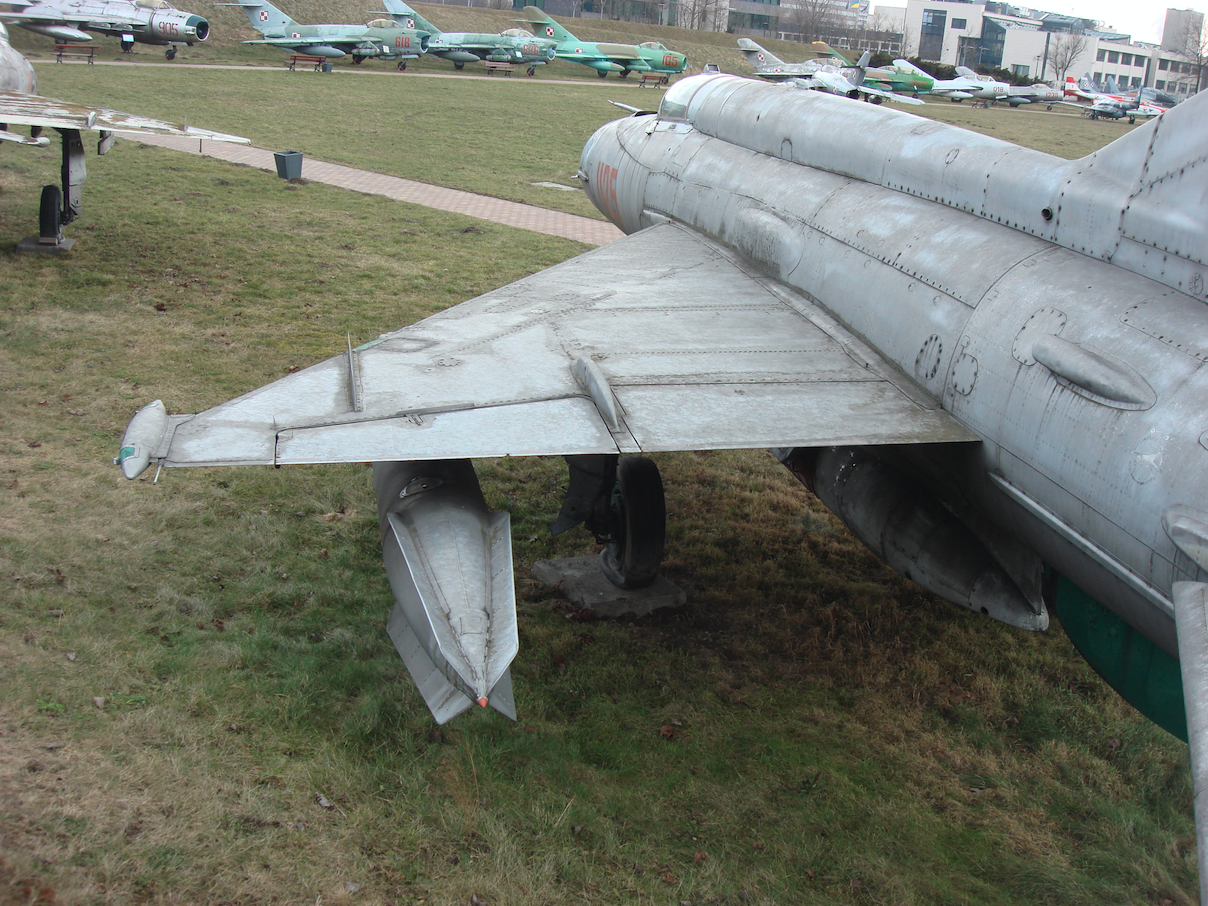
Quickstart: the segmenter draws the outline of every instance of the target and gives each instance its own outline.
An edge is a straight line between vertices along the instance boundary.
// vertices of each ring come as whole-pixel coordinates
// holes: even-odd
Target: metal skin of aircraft
[[[424,52],[453,62],[454,69],[461,70],[468,63],[483,61],[516,64],[527,64],[528,75],[534,75],[535,67],[555,60],[555,41],[511,30],[500,34],[478,33],[444,33],[400,0],[384,0],[386,9],[395,21],[408,27],[417,27],[430,34]]]
[[[602,79],[610,72],[617,72],[621,78],[626,78],[632,72],[652,72],[670,75],[683,72],[687,64],[687,56],[669,49],[658,42],[646,42],[636,45],[581,41],[538,7],[527,6],[522,10],[524,18],[519,20],[531,25],[538,34],[556,42],[558,59],[580,64],[593,68]]]
[[[205,18],[176,8],[167,0],[43,0],[34,3],[28,0],[16,0],[9,4],[22,10],[0,13],[0,19],[30,31],[51,37],[59,41],[90,41],[89,31],[120,37],[123,49],[128,50],[136,43],[166,45],[165,58],[174,59],[178,46],[190,46],[207,38],[209,34],[209,24]]]
[[[862,97],[868,101],[878,104],[886,100],[913,105],[921,105],[922,101],[869,85],[867,77],[870,54],[867,50],[854,66],[828,48],[832,56],[795,63],[786,63],[749,38],[738,38],[737,43],[748,63],[754,67],[756,75],[770,81],[789,81],[799,87],[827,92],[855,99]]]
[[[151,133],[180,135],[248,144],[250,139],[175,124],[101,108],[87,107],[37,95],[36,77],[29,61],[9,44],[7,29],[0,24],[0,125],[0,142],[10,142],[25,146],[48,147],[49,139],[41,133],[51,127],[62,135],[61,185],[48,185],[43,188],[40,201],[38,246],[68,250],[74,242],[62,236],[62,226],[81,214],[82,188],[86,174],[82,132],[99,131],[98,154],[105,154],[112,146],[115,133]],[[16,126],[30,126],[29,137],[10,130]]]
[[[571,481],[555,530],[583,522],[604,546],[605,573],[623,585],[650,581],[661,557],[664,513],[659,473],[642,454],[674,450],[768,448],[891,567],[951,602],[1025,630],[1044,630],[1053,612],[1087,660],[1135,706],[1191,743],[1197,794],[1206,789],[1208,651],[1178,660],[1178,649],[1208,622],[1208,368],[1208,165],[1205,160],[1208,96],[1198,96],[1083,159],[1069,161],[886,108],[726,75],[701,75],[673,84],[655,114],[631,116],[602,126],[583,147],[579,174],[593,203],[629,236],[194,415],[169,415],[157,400],[133,416],[116,461],[128,479],[149,467],[373,462],[387,572],[396,598],[390,633],[438,721],[477,703],[514,711],[506,662],[517,647],[505,514],[488,514],[468,460],[516,455],[563,455]],[[1201,819],[1200,859],[1208,858]]]
[[[427,46],[428,34],[413,27],[404,27],[389,19],[375,19],[364,25],[346,24],[300,24],[266,0],[237,0],[216,5],[241,7],[252,26],[265,37],[242,42],[248,44],[262,44],[277,47],[287,51],[337,59],[349,55],[357,65],[368,57],[397,62],[399,70],[405,70],[407,59],[417,59]]]

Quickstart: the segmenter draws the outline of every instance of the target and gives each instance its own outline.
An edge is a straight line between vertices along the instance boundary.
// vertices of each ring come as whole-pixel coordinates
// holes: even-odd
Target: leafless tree
[[[1197,92],[1204,89],[1208,77],[1208,39],[1205,35],[1201,19],[1198,30],[1194,21],[1189,23],[1176,48],[1176,52],[1183,57],[1192,66],[1191,79]]]
[[[833,33],[841,25],[834,0],[795,0],[792,5],[781,5],[781,14],[782,30],[802,35],[801,40],[807,43],[822,40]]]
[[[1089,43],[1088,37],[1083,33],[1068,32],[1054,34],[1049,48],[1049,60],[1055,71],[1055,83],[1059,85],[1064,83],[1067,73],[1078,57],[1086,51]]]
[[[676,10],[676,25],[685,28],[709,31],[719,31],[725,28],[728,11],[728,2],[724,0],[679,0]]]

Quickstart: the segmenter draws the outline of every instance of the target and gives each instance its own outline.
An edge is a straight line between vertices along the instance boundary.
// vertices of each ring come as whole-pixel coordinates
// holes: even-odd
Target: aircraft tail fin
[[[769,66],[784,65],[785,62],[749,38],[739,38],[737,42],[739,48],[747,62],[758,70]]]
[[[847,58],[840,52],[830,47],[826,42],[820,41],[811,42],[811,49],[814,53],[825,56],[836,58],[845,63],[848,62]]]
[[[525,6],[522,11],[523,15],[518,21],[524,22],[532,26],[537,37],[552,38],[559,45],[569,42],[578,42],[577,38],[553,19],[542,9],[532,6]]]
[[[917,66],[905,59],[895,59],[893,63],[895,71],[911,73],[917,76],[921,76],[929,79],[932,78],[930,75]]]
[[[235,0],[235,2],[219,3],[214,5],[237,6],[241,8],[247,16],[252,27],[267,37],[280,35],[298,23],[279,9],[266,0]]]
[[[955,70],[958,76],[963,76],[969,78],[975,78],[977,74],[970,68],[963,66],[956,66]]]
[[[1208,142],[1208,93],[1191,97],[1137,129],[1131,131],[1078,162],[1079,180],[1071,179],[1063,193],[1058,222],[1059,242],[1063,229],[1080,238],[1102,232],[1105,210],[1120,218],[1118,229],[1096,240],[1086,251],[1196,297],[1202,302],[1208,299],[1203,263],[1208,260],[1208,210],[1202,202],[1208,195],[1208,162],[1203,151]]]
[[[405,28],[414,28],[435,35],[441,34],[441,30],[430,23],[408,5],[400,0],[384,0],[386,12],[401,26]]]

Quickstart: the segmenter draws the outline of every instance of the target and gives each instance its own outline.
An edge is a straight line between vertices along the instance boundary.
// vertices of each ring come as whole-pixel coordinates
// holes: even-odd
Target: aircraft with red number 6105
[[[137,413],[117,459],[128,478],[149,466],[373,462],[387,566],[396,600],[389,631],[439,721],[477,702],[514,713],[507,665],[518,648],[506,514],[487,513],[470,459],[516,455],[563,455],[570,467],[569,489],[555,531],[583,522],[603,545],[604,572],[623,586],[652,581],[663,551],[662,479],[644,454],[675,450],[768,448],[891,567],[959,606],[1026,630],[1044,630],[1054,613],[1092,665],[1134,704],[1176,734],[1203,741],[1204,669],[1178,650],[1184,642],[1208,654],[1203,607],[1208,578],[1208,166],[1208,97],[1196,97],[1082,160],[1068,161],[908,114],[799,89],[720,74],[683,79],[666,92],[657,114],[638,114],[600,127],[583,148],[580,175],[594,204],[629,236],[303,370],[198,415],[169,416],[158,401]]]

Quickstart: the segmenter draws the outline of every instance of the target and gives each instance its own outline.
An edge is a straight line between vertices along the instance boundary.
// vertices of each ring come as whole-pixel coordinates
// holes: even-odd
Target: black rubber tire
[[[604,573],[612,583],[623,588],[639,588],[650,584],[656,577],[664,552],[666,525],[666,513],[663,487],[656,463],[647,457],[631,456],[620,460],[617,470],[617,480],[613,495],[612,504],[618,524],[618,540],[606,547],[601,556]]]
[[[170,61],[176,57],[177,51],[176,47],[171,47],[165,51],[165,58]]]
[[[42,238],[54,238],[57,242],[61,237],[62,215],[62,193],[60,187],[56,185],[45,185],[42,191],[40,200],[39,221],[39,233]]]
[[[465,64],[462,62],[454,62],[454,68],[459,71],[464,69]]]
[[[604,71],[598,71],[598,76],[601,78],[606,78],[608,72]]]

